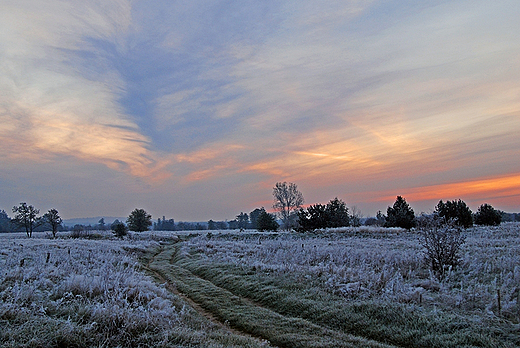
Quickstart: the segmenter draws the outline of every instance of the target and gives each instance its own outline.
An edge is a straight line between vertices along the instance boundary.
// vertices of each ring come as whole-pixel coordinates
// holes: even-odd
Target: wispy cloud
[[[91,40],[102,40],[110,43],[120,50],[125,51],[124,37],[131,22],[131,7],[129,2],[121,1],[91,3],[49,1],[44,4],[32,1],[2,2],[2,28],[0,36],[5,48],[2,59],[0,113],[1,121],[0,132],[2,153],[8,158],[20,158],[38,161],[44,159],[51,160],[55,156],[74,156],[88,161],[104,163],[111,168],[126,171],[139,177],[162,178],[166,175],[156,168],[161,167],[159,156],[150,150],[150,140],[141,134],[136,124],[125,114],[117,101],[125,86],[125,81],[91,45]],[[81,66],[81,56],[89,57],[82,62],[90,64]]]
[[[28,163],[64,163],[66,159],[108,167],[114,176],[128,176],[117,190],[130,191],[143,200],[166,203],[173,195],[192,207],[204,199],[221,202],[219,211],[262,202],[275,181],[291,180],[308,190],[307,201],[326,201],[336,195],[374,212],[380,197],[388,197],[401,190],[418,199],[467,189],[462,183],[499,180],[516,175],[520,170],[515,159],[519,154],[520,76],[518,32],[520,7],[516,1],[491,2],[462,0],[435,4],[397,1],[283,1],[247,2],[193,1],[181,4],[164,1],[45,1],[3,1],[0,5],[0,149],[3,161],[29,168]],[[491,197],[492,193],[476,190],[467,197]],[[238,202],[221,201],[222,192],[229,192]],[[188,217],[192,211],[171,203]],[[216,209],[208,202],[206,216]],[[496,189],[497,197],[506,194],[506,190]],[[141,191],[142,178],[148,183]]]

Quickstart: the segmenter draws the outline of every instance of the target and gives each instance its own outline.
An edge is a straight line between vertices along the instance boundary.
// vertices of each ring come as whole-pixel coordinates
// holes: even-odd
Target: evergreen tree
[[[152,224],[152,216],[143,209],[136,209],[132,211],[127,220],[127,224],[130,231],[140,232],[147,231]]]
[[[106,224],[104,218],[102,217],[98,222],[98,229],[101,230],[105,230],[106,228]]]
[[[384,225],[387,227],[399,227],[407,229],[410,229],[416,226],[415,215],[413,210],[408,204],[404,198],[398,195],[393,207],[388,207],[387,212],[386,224]]]
[[[128,233],[128,227],[123,223],[116,220],[111,226],[113,233],[116,237],[123,239],[123,237],[127,235]]]
[[[279,226],[274,215],[266,212],[264,208],[260,213],[257,220],[257,230],[262,232],[263,231],[276,231],[279,227]]]
[[[344,201],[340,200],[336,196],[336,198],[330,201],[329,202],[326,207],[327,219],[328,217],[327,227],[342,227],[349,226],[351,218],[349,215],[348,207]]]
[[[256,229],[257,227],[257,220],[262,210],[266,210],[262,207],[261,209],[259,208],[254,209],[249,215],[250,219],[250,224],[252,229]]]

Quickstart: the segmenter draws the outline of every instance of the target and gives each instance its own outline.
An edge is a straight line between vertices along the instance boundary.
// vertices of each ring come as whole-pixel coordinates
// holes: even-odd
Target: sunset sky
[[[308,204],[324,203],[337,196],[369,217],[393,204],[397,195],[402,195],[417,213],[432,211],[439,200],[464,199],[474,212],[482,202],[512,213],[520,211],[520,0],[391,1],[363,0],[234,1],[108,0],[0,0],[0,208],[12,215],[12,207],[23,201],[45,211],[55,207],[64,218],[99,216],[126,216],[136,207],[147,209],[155,218],[164,216],[182,221],[232,220],[240,211],[248,212],[260,206],[272,207],[272,188],[277,181],[296,182]]]

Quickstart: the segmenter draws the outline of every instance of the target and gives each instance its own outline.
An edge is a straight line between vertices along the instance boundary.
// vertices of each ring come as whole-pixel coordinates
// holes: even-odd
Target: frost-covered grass
[[[334,229],[305,235],[285,234],[268,238],[260,234],[252,234],[243,238],[223,235],[210,238],[202,236],[188,240],[189,246],[196,249],[212,261],[250,267],[258,271],[291,276],[300,281],[311,281],[322,288],[350,299],[387,299],[392,301],[420,303],[424,307],[455,309],[487,316],[504,318],[516,323],[520,323],[520,224],[504,224],[498,227],[476,228],[466,230],[467,241],[461,252],[462,264],[453,270],[441,281],[437,280],[424,263],[423,251],[416,233],[396,229],[364,228]],[[498,307],[498,292],[500,296],[500,313]]]
[[[267,342],[240,335],[206,319],[171,291],[176,287],[224,323],[228,319],[233,327],[267,339],[267,335],[281,346],[298,346],[300,341],[302,346],[335,346],[326,340],[319,344],[313,336],[318,332],[333,332],[340,341],[347,337],[376,345],[380,343],[406,347],[510,347],[520,345],[520,224],[503,224],[498,227],[468,229],[461,253],[462,263],[440,282],[424,265],[422,250],[417,233],[402,230],[371,227],[336,229],[307,234],[222,231],[155,232],[133,233],[123,240],[115,239],[110,232],[93,232],[89,239],[71,239],[66,232],[54,240],[44,233],[29,239],[23,234],[0,234],[0,347],[49,347],[72,346],[112,347],[247,347],[268,346]],[[165,278],[152,279],[144,269],[159,250],[168,251],[157,264],[172,280],[173,287],[164,287]],[[300,334],[294,335],[294,325],[300,328]],[[264,322],[255,317],[261,313]]]
[[[101,240],[69,239],[48,239],[45,234],[38,234],[32,239],[23,238],[17,234],[0,234],[0,347],[61,347],[68,346],[85,347],[180,347],[189,346],[226,347],[261,346],[256,340],[235,335],[226,329],[211,323],[191,308],[182,300],[146,275],[138,258],[145,249],[158,245],[154,240],[129,240],[105,239],[110,236],[105,234]]]
[[[266,296],[256,293],[253,284],[271,284],[265,287],[266,293],[297,287],[299,292],[307,292],[308,297],[301,301],[296,296],[286,304],[276,303],[286,296],[291,296],[287,291],[271,298],[266,304],[293,314],[306,311],[306,302],[310,303],[326,294],[345,299],[348,306],[358,303],[371,318],[378,316],[382,318],[398,311],[405,316],[402,326],[411,332],[422,325],[422,333],[410,333],[411,336],[445,334],[443,327],[456,332],[458,327],[461,334],[445,346],[456,346],[462,342],[476,341],[467,345],[486,346],[520,344],[520,224],[503,224],[498,227],[476,227],[466,231],[467,241],[461,251],[462,264],[450,271],[443,280],[438,280],[423,262],[423,252],[417,233],[377,228],[353,228],[322,231],[311,234],[285,234],[266,236],[261,234],[197,236],[185,242],[184,252],[196,256],[198,261],[186,261],[185,265],[193,272],[233,291],[260,301]],[[327,314],[314,312],[307,317],[321,316],[325,323],[334,322],[333,313],[326,319]],[[373,339],[382,333],[370,333],[362,328],[359,334]],[[238,278],[232,277],[240,273],[224,266],[238,267],[244,273]],[[395,341],[389,335],[387,342],[402,345],[407,340]],[[257,279],[248,284],[243,280],[252,275]],[[343,319],[348,320],[349,307]],[[474,337],[488,337],[482,341]],[[393,330],[389,321],[388,330]],[[394,331],[402,330],[395,326]]]

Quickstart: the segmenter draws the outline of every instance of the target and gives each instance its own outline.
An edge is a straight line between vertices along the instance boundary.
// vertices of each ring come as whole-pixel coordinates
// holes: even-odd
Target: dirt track
[[[382,343],[358,337],[322,326],[304,319],[295,317],[289,317],[234,293],[194,274],[178,264],[175,259],[180,259],[178,245],[164,245],[153,253],[146,263],[146,268],[150,271],[157,281],[166,284],[167,289],[183,299],[200,314],[216,325],[223,327],[236,334],[254,338],[264,343],[269,342],[270,346],[281,347],[392,347]]]

